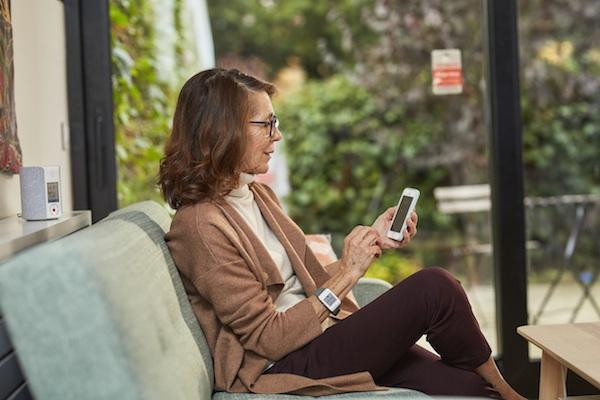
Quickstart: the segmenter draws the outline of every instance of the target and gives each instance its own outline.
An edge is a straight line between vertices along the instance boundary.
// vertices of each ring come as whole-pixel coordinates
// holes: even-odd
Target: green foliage
[[[566,193],[600,193],[600,164],[599,160],[600,132],[600,114],[594,105],[582,100],[568,104],[550,105],[541,109],[524,98],[523,105],[523,118],[525,126],[523,140],[524,144],[523,155],[529,195],[545,196]]]
[[[371,4],[373,0],[338,0],[334,2],[307,0],[280,1],[270,0],[208,0],[215,47],[221,55],[233,54],[244,57],[256,57],[267,62],[268,73],[274,74],[280,69],[286,66],[291,57],[297,58],[310,77],[324,77],[339,70],[339,63],[354,63],[352,52],[354,46],[366,46],[376,38],[374,31],[362,22],[361,15],[363,8]],[[355,32],[350,41],[349,31]]]
[[[162,203],[163,201],[156,183],[160,158],[162,157],[164,142],[170,131],[171,120],[179,88],[189,73],[189,68],[184,61],[183,50],[186,40],[181,22],[181,0],[166,1],[128,0],[115,0],[110,2],[114,108],[116,135],[116,152],[118,168],[118,198],[120,207],[139,201],[151,199]],[[159,68],[165,61],[160,57],[166,57],[158,49],[158,39],[164,40],[159,29],[162,14],[157,16],[158,5],[172,14],[175,22],[175,34],[172,39],[175,70],[167,73]]]
[[[445,175],[441,169],[428,170],[427,174],[409,165],[412,155],[428,145],[424,138],[431,136],[431,125],[413,120],[412,129],[398,131],[393,127],[397,120],[405,117],[400,108],[383,120],[377,108],[375,96],[343,76],[337,75],[322,81],[312,81],[302,87],[299,91],[277,103],[277,109],[282,121],[283,141],[290,171],[291,192],[286,201],[290,215],[306,232],[326,232],[345,235],[357,224],[369,225],[388,207],[395,205],[404,187],[417,185],[422,191],[429,194]],[[428,219],[435,208],[432,196],[424,196],[418,206],[422,218]],[[335,248],[339,248],[339,237],[334,237]]]
[[[456,247],[465,241],[489,240],[489,222],[477,223],[475,216],[449,216],[436,212],[432,192],[434,187],[488,182],[487,129],[484,116],[484,62],[481,3],[475,0],[403,2],[345,1],[327,4],[327,11],[319,1],[308,7],[305,0],[269,1],[233,1],[225,5],[214,0],[209,2],[218,55],[258,56],[270,68],[272,77],[295,55],[310,78],[299,91],[285,96],[276,105],[281,118],[292,189],[287,201],[291,216],[308,232],[332,232],[334,246],[339,253],[343,237],[357,224],[370,224],[383,209],[395,203],[403,186],[416,186],[423,192],[419,204],[420,240],[436,237],[438,249],[418,250],[420,260],[428,259],[441,248]],[[574,193],[600,193],[600,114],[598,110],[600,87],[600,49],[591,28],[600,15],[583,0],[573,0],[567,10],[559,0],[536,0],[520,3],[520,41],[522,60],[523,157],[527,196],[544,196]],[[461,48],[466,87],[460,96],[431,96],[430,50],[436,48]],[[528,210],[528,235],[554,248],[569,231],[569,226],[559,226],[572,211],[567,207],[547,216],[543,210]],[[581,238],[574,260],[584,266],[591,262],[593,234]],[[309,30],[301,22],[310,20],[319,22]],[[535,262],[553,266],[549,259]],[[559,259],[551,250],[551,258]]]
[[[398,252],[386,252],[370,266],[365,276],[369,277],[382,279],[394,285],[416,272],[422,268],[419,263],[412,259],[401,256]]]
[[[343,0],[332,2],[305,0],[207,0],[217,56],[234,55],[243,59],[258,58],[272,78],[295,58],[310,79],[295,92],[284,94],[275,105],[281,121],[292,189],[286,200],[291,217],[307,232],[330,232],[338,255],[343,238],[356,224],[370,224],[386,208],[395,204],[404,186],[417,186],[423,194],[418,204],[420,239],[409,247],[417,252],[408,259],[398,259],[398,253],[382,257],[371,272],[393,282],[406,273],[393,272],[391,265],[413,265],[413,259],[445,265],[433,256],[442,248],[456,247],[470,233],[486,241],[488,225],[436,212],[433,187],[487,182],[487,132],[484,115],[482,11],[478,0],[391,2],[368,0]],[[600,114],[598,110],[600,87],[600,49],[591,30],[599,18],[598,10],[583,5],[590,0],[572,0],[567,10],[562,0],[533,0],[519,3],[519,14],[522,75],[523,151],[527,195],[543,196],[570,193],[600,193]],[[111,0],[115,113],[119,172],[119,201],[121,206],[144,199],[161,200],[155,183],[164,140],[168,134],[177,90],[192,71],[183,55],[189,40],[182,15],[183,0]],[[455,47],[462,49],[465,80],[464,93],[459,96],[431,96],[430,49]],[[573,210],[556,210],[552,215],[528,213],[529,236],[544,243],[565,241],[570,227],[548,222],[562,220]],[[175,69],[167,73],[158,69],[163,55],[157,50],[165,20],[172,21],[175,34],[172,44]],[[584,266],[591,263],[593,235],[581,238],[574,261]],[[550,253],[551,259],[541,257],[534,262],[551,265],[558,253]],[[437,240],[437,250],[432,246],[419,250],[425,240]]]

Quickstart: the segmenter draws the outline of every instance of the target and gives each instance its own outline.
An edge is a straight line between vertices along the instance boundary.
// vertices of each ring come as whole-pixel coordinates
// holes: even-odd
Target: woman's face
[[[262,174],[268,172],[268,163],[275,148],[275,142],[279,141],[282,137],[280,132],[277,127],[273,126],[272,137],[269,137],[269,125],[265,126],[261,124],[251,123],[249,121],[271,121],[274,115],[273,107],[269,95],[265,92],[250,92],[249,100],[250,106],[250,118],[247,125],[248,144],[245,156],[242,161],[242,171],[251,174]]]

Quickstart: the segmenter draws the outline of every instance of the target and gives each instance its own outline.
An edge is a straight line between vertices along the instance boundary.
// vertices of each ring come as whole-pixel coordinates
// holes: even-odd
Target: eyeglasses
[[[249,121],[249,123],[254,124],[261,125],[266,128],[267,127],[269,127],[269,132],[268,137],[271,138],[273,137],[274,128],[278,128],[279,126],[279,121],[277,117],[278,116],[273,115],[273,116],[270,120],[266,121]]]

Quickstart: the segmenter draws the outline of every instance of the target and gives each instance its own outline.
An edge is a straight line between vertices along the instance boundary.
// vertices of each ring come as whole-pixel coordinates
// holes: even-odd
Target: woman
[[[408,244],[417,231],[417,214],[412,215],[402,243],[388,239],[385,234],[394,212],[392,207],[376,219],[372,227],[356,226],[345,239],[342,258],[331,265],[322,266],[307,246],[303,232],[284,212],[276,196],[267,186],[253,181],[255,175],[265,173],[276,142],[282,138],[271,101],[275,86],[234,70],[211,69],[190,77],[181,90],[174,117],[172,133],[166,145],[165,158],[161,161],[159,182],[164,196],[176,213],[166,240],[180,273],[195,314],[205,334],[214,362],[216,390],[235,392],[284,393],[319,395],[353,391],[384,390],[381,385],[410,388],[434,395],[471,395],[523,399],[503,379],[490,356],[491,351],[473,315],[467,298],[459,282],[442,268],[427,268],[412,275],[362,309],[347,295],[382,250],[396,249]],[[441,358],[414,344],[424,333]]]

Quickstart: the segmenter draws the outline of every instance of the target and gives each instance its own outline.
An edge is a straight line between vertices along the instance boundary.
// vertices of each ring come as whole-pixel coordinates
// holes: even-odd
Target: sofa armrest
[[[369,303],[373,300],[378,297],[392,287],[391,284],[383,280],[376,278],[366,278],[362,277],[357,283],[352,290],[353,293],[360,307],[362,307]]]

